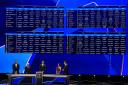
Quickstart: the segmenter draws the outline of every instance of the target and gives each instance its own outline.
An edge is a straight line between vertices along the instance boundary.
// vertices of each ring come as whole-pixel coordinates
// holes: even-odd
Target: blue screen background
[[[42,60],[45,60],[47,68],[47,73],[55,73],[55,68],[56,70],[57,63],[61,63],[63,66],[63,61],[66,59],[69,65],[69,73],[72,74],[87,74],[106,75],[128,75],[128,55],[126,51],[126,53],[123,57],[123,55],[94,55],[70,54],[29,54],[23,53],[19,54],[15,53],[5,53],[5,34],[3,33],[6,33],[4,25],[5,19],[4,20],[5,12],[5,8],[7,7],[11,7],[19,5],[30,5],[49,6],[63,6],[66,8],[76,8],[79,6],[100,6],[109,5],[107,6],[114,5],[123,5],[128,6],[128,1],[126,0],[85,0],[44,0],[0,0],[0,73],[12,73],[12,65],[16,59],[20,65],[20,73],[22,73],[24,72],[24,68],[27,63],[29,63],[32,65],[33,73],[37,71],[39,67],[38,65],[40,64]],[[48,31],[62,31],[66,29],[59,29],[61,30],[55,29],[51,29]],[[33,31],[41,31],[43,30],[37,29]],[[67,30],[70,32],[75,31],[73,30]],[[127,26],[128,28],[128,17],[127,19]],[[127,10],[127,16],[128,14],[128,8]],[[126,30],[128,32],[127,28]]]

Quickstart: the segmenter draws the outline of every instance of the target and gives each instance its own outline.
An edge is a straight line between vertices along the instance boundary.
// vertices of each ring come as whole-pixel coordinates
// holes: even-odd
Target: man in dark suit
[[[31,74],[31,68],[29,62],[25,68],[25,74]]]
[[[68,66],[67,61],[64,61],[64,75],[68,75]]]
[[[17,61],[16,60],[12,67],[13,69],[13,74],[19,74],[19,69],[20,67]]]
[[[40,71],[45,72],[46,68],[46,66],[44,61],[44,59],[40,65]]]
[[[25,72],[23,73],[27,74],[31,74],[31,67],[29,63],[25,66]],[[32,78],[30,77],[25,77],[24,80],[25,83],[31,83],[32,82]]]

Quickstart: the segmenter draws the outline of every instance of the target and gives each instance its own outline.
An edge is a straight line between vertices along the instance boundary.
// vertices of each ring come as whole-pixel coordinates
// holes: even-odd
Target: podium
[[[46,78],[65,78],[66,80],[64,85],[69,85],[69,81],[70,75],[66,75],[52,74],[43,74],[43,72],[36,72],[36,74],[9,74],[8,76],[9,82],[8,80],[9,85],[14,85],[12,81],[13,78],[17,78],[20,77],[27,78],[25,77],[29,78],[27,77],[32,77],[36,79],[36,82],[32,83],[32,85],[43,85],[43,81],[44,83],[43,79]],[[25,85],[25,84],[24,83],[24,85]]]
[[[43,85],[43,72],[39,71],[40,72],[36,72],[36,85]]]

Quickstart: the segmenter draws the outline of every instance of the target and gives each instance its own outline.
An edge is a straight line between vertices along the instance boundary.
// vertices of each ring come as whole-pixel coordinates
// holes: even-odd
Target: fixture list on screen
[[[31,53],[29,52],[38,53],[64,53],[64,49],[68,50],[66,52],[66,53],[71,54],[124,54],[126,51],[126,35],[124,34],[68,34],[65,37],[64,34],[62,33],[61,35],[60,33],[54,34],[41,33],[37,33],[31,34],[33,33],[14,34],[7,33],[6,36],[6,52],[9,53]],[[67,45],[65,46],[64,47],[64,42]],[[64,37],[67,39],[65,41]]]
[[[114,29],[113,32],[117,32],[116,28],[119,29],[123,29],[123,32],[127,31],[126,30],[126,7],[124,6],[98,6],[88,7],[84,6],[86,7],[72,8],[68,8],[66,9],[62,7],[52,7],[54,8],[44,7],[40,8],[36,7],[30,8],[24,7],[6,8],[6,28],[7,30],[24,31],[32,31],[33,29],[40,28],[65,28],[63,27],[72,28],[101,28]]]
[[[7,34],[6,37],[6,52],[11,53],[63,53],[64,51],[64,38],[63,34],[59,33],[21,33],[23,34],[19,33],[19,34],[17,33],[15,34]]]
[[[126,51],[126,7],[124,6],[96,6],[90,7],[86,6],[86,7],[71,8],[55,7],[24,7],[6,8],[6,30],[14,31],[17,33],[11,33],[11,32],[6,34],[6,52],[9,53],[57,53],[78,54],[124,54]],[[41,32],[29,32],[32,31],[37,28],[43,28],[46,30],[41,30]],[[61,29],[62,32],[58,32],[60,27]],[[49,31],[49,28],[58,28],[56,29],[50,29]],[[93,31],[98,28],[98,31]],[[50,32],[51,30],[55,32]],[[20,33],[17,32],[20,31]],[[74,29],[69,29],[72,28]],[[79,28],[81,29],[76,29]]]
[[[71,9],[67,10],[67,28],[124,28],[124,32],[125,31],[126,25],[126,8],[122,7],[124,6],[120,7],[106,6],[101,6],[95,7],[95,6],[93,7],[82,7],[75,9]]]
[[[69,35],[67,38],[67,53],[82,54],[124,54],[126,50],[126,45],[125,47],[126,41],[126,36],[123,34],[71,34],[73,35]]]
[[[26,31],[31,31],[36,28],[64,28],[64,12],[63,8],[59,7],[51,8],[44,7],[46,8],[6,8],[6,29],[9,30],[9,29],[19,31],[28,30]]]

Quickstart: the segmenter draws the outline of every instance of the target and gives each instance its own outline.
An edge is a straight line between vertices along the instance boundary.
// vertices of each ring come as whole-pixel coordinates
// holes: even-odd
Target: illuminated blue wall
[[[20,65],[20,73],[23,73],[24,69],[24,67],[28,61],[29,57],[31,57],[31,54],[23,54],[9,53],[10,54],[5,53],[5,46],[4,44],[1,48],[0,46],[0,64],[1,62],[0,67],[0,73],[10,73],[11,72],[12,74],[12,64],[17,60]]]
[[[65,55],[67,54],[60,55],[42,54],[35,55],[34,53],[32,57],[29,57],[33,54],[6,54],[5,52],[5,48],[3,45],[5,45],[4,25],[4,11],[5,7],[20,5],[44,5],[53,6],[57,5],[58,6],[71,7],[71,8],[85,5],[89,5],[93,6],[98,5],[98,6],[107,5],[128,5],[128,1],[126,0],[87,0],[48,0],[0,0],[0,11],[3,13],[0,13],[0,46],[2,46],[4,47],[0,47],[0,73],[8,73],[12,72],[12,66],[13,62],[17,59],[21,67],[20,72],[23,72],[25,66],[28,60],[33,66],[34,64],[36,59],[41,59],[39,60],[40,62],[43,58],[46,62],[47,67],[47,72],[50,73],[55,73],[56,64],[59,62],[62,64],[63,64],[63,60],[67,60],[69,64],[70,69],[70,73],[74,74],[78,73],[77,74],[81,73],[82,74],[100,74],[104,75],[108,74],[115,75],[120,75],[121,73],[121,71],[123,71],[123,75],[128,75],[128,55],[126,55],[125,54],[124,59],[122,55],[112,55],[110,60],[110,58],[109,55]],[[38,66],[36,67],[35,65],[34,69],[38,68]],[[59,31],[54,29],[54,30],[51,31]],[[38,65],[40,63],[39,61]],[[123,65],[123,69],[122,67]],[[127,14],[128,16],[128,13]],[[128,28],[128,25],[127,26]]]

